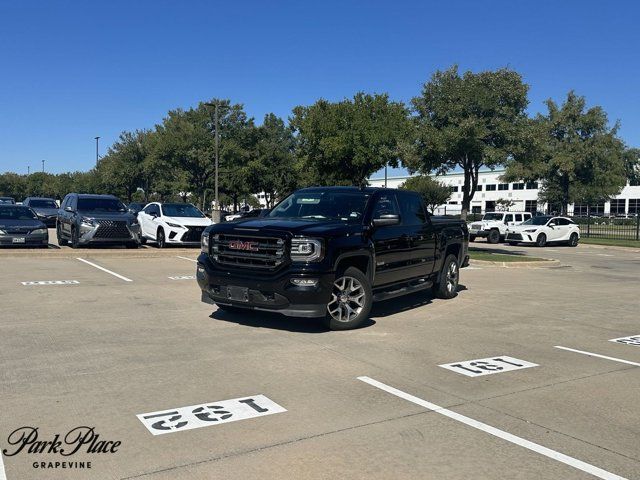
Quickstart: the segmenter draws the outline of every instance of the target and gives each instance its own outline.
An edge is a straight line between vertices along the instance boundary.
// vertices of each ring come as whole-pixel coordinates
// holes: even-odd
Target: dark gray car
[[[47,225],[47,227],[52,228],[56,226],[56,220],[59,208],[55,200],[51,198],[37,197],[27,197],[22,204],[31,208],[36,214],[41,221]]]
[[[0,197],[0,204],[14,204],[16,203],[14,198],[10,197]]]
[[[74,248],[91,244],[123,244],[130,248],[137,248],[140,243],[140,227],[135,216],[128,212],[126,207],[117,197],[110,195],[97,195],[70,193],[64,198],[58,213],[56,231],[59,245],[63,246],[69,243]]]
[[[0,245],[5,246],[31,246],[48,247],[48,232],[46,227],[42,221],[40,221],[34,211],[30,207],[8,204],[0,204]]]

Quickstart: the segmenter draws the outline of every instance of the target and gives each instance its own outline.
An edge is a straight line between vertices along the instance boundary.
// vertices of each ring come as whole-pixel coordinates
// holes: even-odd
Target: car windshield
[[[542,225],[546,225],[546,223],[553,217],[545,216],[537,216],[539,217],[534,217],[522,223],[522,225],[535,225],[539,226]]]
[[[268,214],[268,218],[292,218],[314,220],[337,220],[351,223],[360,222],[370,195],[363,192],[348,192],[326,191],[324,192],[297,192],[289,196],[279,204]]]
[[[0,204],[14,204],[15,202],[13,198],[0,198]]]
[[[166,216],[175,217],[204,218],[206,216],[192,204],[186,204],[178,203],[176,204],[163,204],[162,207],[163,214]]]
[[[57,204],[52,200],[41,199],[38,199],[34,200],[30,200],[29,202],[29,206],[33,208],[44,208],[57,209]]]
[[[0,220],[34,220],[38,218],[33,211],[27,207],[0,207]]]
[[[125,212],[126,210],[124,204],[117,199],[113,198],[78,198],[77,208],[79,211],[92,212]]]
[[[493,221],[498,220],[496,221],[501,221],[503,217],[503,213],[487,213],[483,216],[483,220],[488,221]]]

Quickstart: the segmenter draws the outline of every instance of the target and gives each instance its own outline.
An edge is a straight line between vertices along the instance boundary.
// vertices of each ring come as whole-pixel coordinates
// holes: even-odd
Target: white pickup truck
[[[494,244],[504,240],[506,235],[507,227],[512,226],[519,225],[533,216],[530,212],[492,212],[484,214],[482,220],[472,222],[468,225],[470,241],[475,241],[476,237],[482,237],[487,239],[488,243]]]

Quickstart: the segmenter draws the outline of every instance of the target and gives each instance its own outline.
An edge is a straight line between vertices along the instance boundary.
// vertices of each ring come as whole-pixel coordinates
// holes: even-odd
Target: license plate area
[[[241,302],[248,302],[249,300],[248,288],[244,287],[232,286],[227,286],[227,298],[234,301]]]
[[[24,244],[26,240],[25,237],[15,237],[12,239],[12,243],[20,244]]]

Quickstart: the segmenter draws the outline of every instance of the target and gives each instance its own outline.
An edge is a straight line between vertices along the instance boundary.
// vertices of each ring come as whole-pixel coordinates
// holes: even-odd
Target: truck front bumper
[[[469,229],[469,234],[472,236],[477,237],[484,238],[488,236],[489,231],[485,230],[477,230]]]
[[[198,258],[196,277],[202,292],[201,298],[204,303],[227,305],[250,310],[270,311],[293,317],[325,317],[335,277],[335,272],[318,272],[305,268],[298,269],[291,266],[273,274],[268,274],[249,269],[245,271],[221,269],[206,254],[201,254]],[[295,285],[290,281],[294,279],[316,280],[315,285]]]

